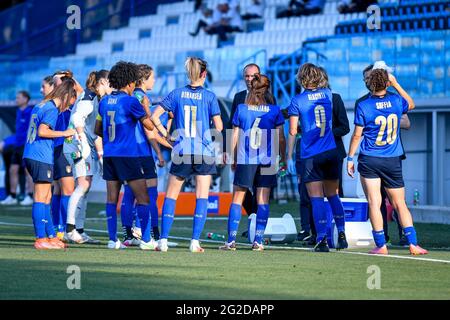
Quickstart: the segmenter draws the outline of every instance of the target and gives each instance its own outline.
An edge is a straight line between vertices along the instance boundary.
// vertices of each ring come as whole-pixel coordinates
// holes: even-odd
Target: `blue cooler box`
[[[345,213],[345,221],[360,222],[365,222],[369,219],[368,214],[368,204],[366,199],[354,198],[341,198]],[[335,228],[335,224],[332,213],[331,208],[326,198],[325,199],[325,204],[327,211],[327,218],[328,222],[327,231],[327,236],[328,244],[330,248],[335,248],[335,244],[337,239],[337,229]]]

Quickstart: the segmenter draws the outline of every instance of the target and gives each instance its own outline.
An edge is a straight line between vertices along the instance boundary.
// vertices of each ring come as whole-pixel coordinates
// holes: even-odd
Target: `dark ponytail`
[[[109,71],[105,70],[101,70],[99,71],[93,71],[90,73],[86,82],[86,88],[95,93],[98,95],[97,89],[98,83],[99,83],[101,79],[107,79],[108,77]]]

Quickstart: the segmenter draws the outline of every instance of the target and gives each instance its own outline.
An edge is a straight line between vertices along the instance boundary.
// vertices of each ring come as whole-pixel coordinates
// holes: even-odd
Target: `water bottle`
[[[287,168],[285,163],[284,162],[280,162],[279,176],[282,177],[286,176],[287,172]]]
[[[209,239],[216,240],[225,241],[225,236],[220,234],[212,233],[211,232],[207,234],[207,238]]]
[[[419,203],[419,200],[420,194],[417,188],[416,190],[415,188],[414,193],[413,204],[416,205],[420,204]]]

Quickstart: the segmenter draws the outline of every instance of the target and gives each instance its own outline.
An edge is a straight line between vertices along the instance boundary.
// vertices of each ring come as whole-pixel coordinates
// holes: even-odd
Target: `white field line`
[[[414,257],[409,256],[389,255],[374,255],[362,252],[342,251],[331,251],[331,253],[360,255],[373,257],[377,257],[392,258],[409,260],[433,262],[444,263],[450,264],[450,260],[444,260],[428,258]],[[292,247],[286,246],[265,246],[265,249],[286,250],[312,251],[310,248]],[[0,225],[20,226],[29,227],[33,227],[33,224],[24,224],[14,223],[0,222]],[[86,229],[86,231],[106,234],[109,233],[105,230],[91,229]],[[205,239],[201,239],[202,242],[211,243],[221,244],[224,242],[220,241]],[[175,237],[171,236],[170,239],[179,240],[190,241],[192,238],[180,237]],[[236,243],[236,244],[249,247],[252,244],[246,243]]]

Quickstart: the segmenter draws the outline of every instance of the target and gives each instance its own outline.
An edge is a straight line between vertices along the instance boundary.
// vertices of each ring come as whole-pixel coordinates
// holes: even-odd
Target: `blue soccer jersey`
[[[48,138],[41,138],[38,134],[38,129],[41,124],[44,124],[48,126],[53,130],[55,130],[57,120],[59,112],[53,101],[49,101],[47,102],[36,105],[32,110],[30,122],[27,135],[27,140],[25,146],[23,158],[29,159],[49,164],[53,164],[54,143],[54,139]]]
[[[188,85],[184,87],[173,90],[160,104],[165,110],[174,114],[175,135],[176,139],[174,146],[174,152],[178,152],[179,155],[193,155],[214,156],[214,150],[212,144],[212,139],[210,129],[210,123],[213,116],[220,115],[220,108],[215,94],[208,90],[202,87],[193,87]]]
[[[25,145],[27,138],[27,131],[29,126],[31,115],[33,108],[32,106],[27,106],[25,109],[21,110],[18,107],[16,114],[16,141],[15,146],[17,147],[21,147]]]
[[[238,127],[244,131],[239,134],[239,142],[237,152],[237,164],[260,164],[267,165],[273,163],[272,156],[276,156],[279,153],[272,154],[273,151],[277,151],[277,149],[272,150],[272,142],[277,143],[277,141],[272,141],[273,136],[272,132],[275,128],[284,124],[284,119],[279,106],[273,105],[251,105],[241,104],[237,106],[232,122],[233,126]]]
[[[366,99],[358,102],[355,108],[355,115],[354,124],[363,127],[363,139],[360,148],[360,153],[367,155],[379,157],[394,157],[403,155],[404,151],[400,139],[400,123],[402,115],[408,112],[408,103],[404,98],[397,94],[387,92],[385,96],[381,97],[372,95],[368,95]]]
[[[63,131],[67,130],[69,125],[71,112],[71,108],[69,108],[69,109],[59,114],[55,128],[55,131]],[[54,140],[54,144],[55,148],[60,146],[64,144],[64,137],[59,137],[61,138],[55,138]]]
[[[321,89],[311,90],[306,89],[301,94],[297,95],[292,99],[288,109],[288,116],[298,116],[300,123],[302,132],[301,145],[301,150],[300,159],[306,159],[326,151],[336,148],[332,128],[332,91],[326,88]]]
[[[139,150],[139,146],[136,137],[136,128],[137,124],[146,114],[142,106],[136,98],[121,91],[116,91],[109,95],[103,97],[99,105],[99,117],[102,121],[104,153],[104,157],[141,157]]]
[[[144,130],[144,128],[140,122],[138,122],[136,126],[136,131],[135,129],[137,144],[138,142],[138,149],[140,156],[145,157],[147,157],[152,156],[151,149],[147,140]],[[142,105],[142,103],[146,94],[142,89],[138,88],[134,90],[133,94],[138,100]]]

